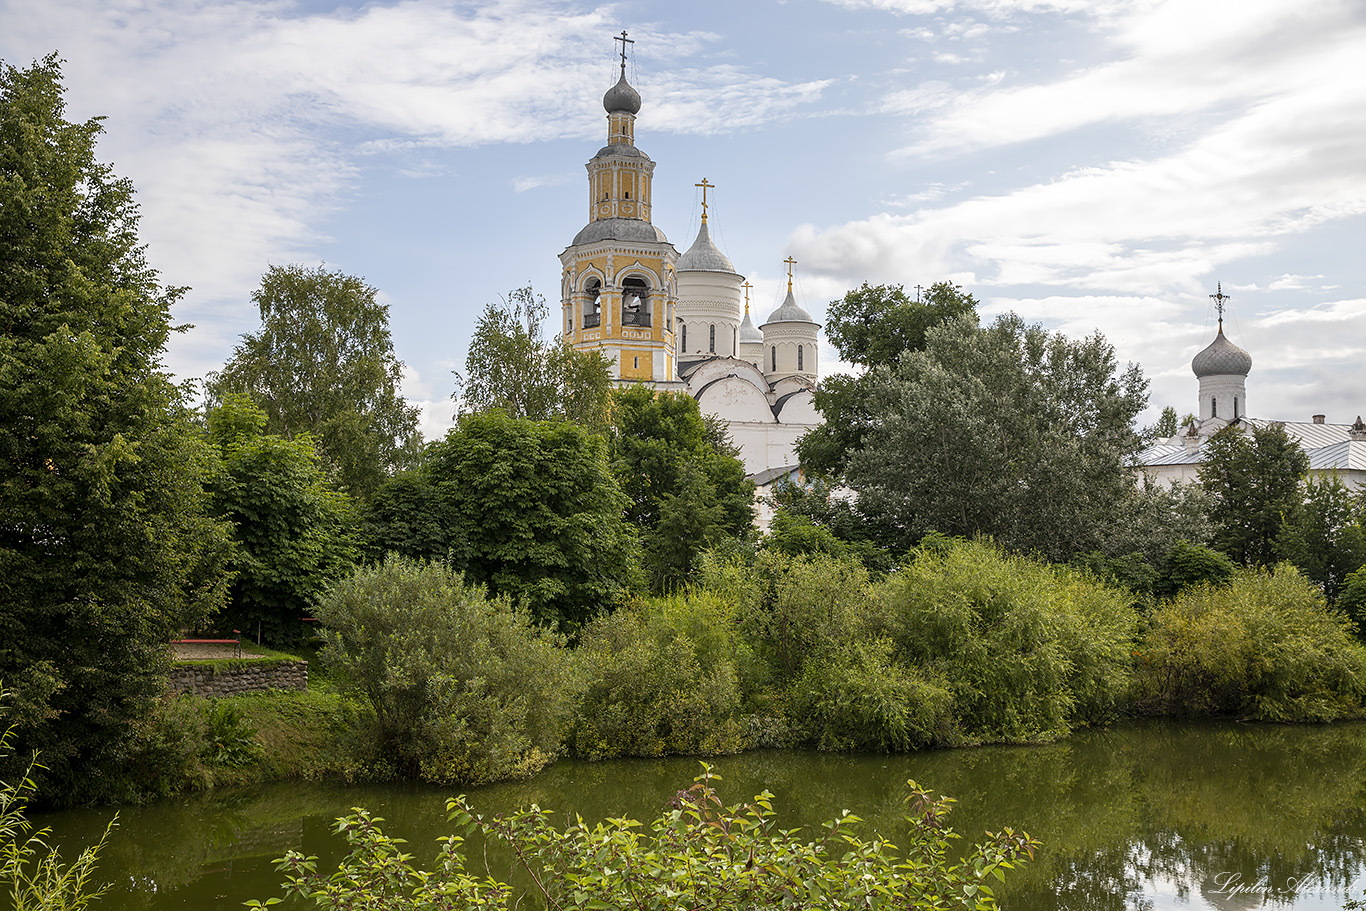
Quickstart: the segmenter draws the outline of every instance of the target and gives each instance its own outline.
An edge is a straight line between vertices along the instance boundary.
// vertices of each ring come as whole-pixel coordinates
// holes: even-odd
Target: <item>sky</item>
[[[531,285],[557,308],[559,254],[588,219],[585,163],[606,140],[602,95],[618,77],[615,34],[630,32],[628,77],[643,97],[635,142],[655,160],[654,221],[682,253],[697,235],[701,179],[708,178],[712,236],[750,282],[756,324],[782,301],[787,256],[794,256],[796,298],[822,323],[829,302],[861,284],[956,282],[979,299],[984,319],[1009,311],[1077,338],[1099,331],[1151,380],[1150,421],[1165,404],[1185,413],[1198,408],[1190,360],[1216,334],[1215,289],[1226,293],[1225,334],[1253,355],[1246,407],[1255,418],[1351,422],[1366,406],[1366,3],[1356,0],[756,0],[591,3],[566,0],[403,0],[346,5],[316,0],[0,0],[0,60],[23,67],[55,50],[63,58],[69,120],[106,117],[98,156],[135,184],[149,259],[167,283],[191,287],[173,317],[195,327],[172,338],[165,364],[182,380],[221,368],[241,336],[260,327],[250,296],[269,264],[320,264],[365,278],[389,307],[396,355],[406,364],[404,394],[423,409],[423,433],[434,439],[450,425],[454,381],[479,313],[512,289]],[[848,369],[823,345],[821,375]]]

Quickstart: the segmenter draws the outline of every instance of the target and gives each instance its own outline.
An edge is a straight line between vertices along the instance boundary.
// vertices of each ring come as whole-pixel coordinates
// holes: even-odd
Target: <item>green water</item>
[[[848,807],[883,833],[896,833],[906,778],[958,799],[953,825],[969,838],[1006,825],[1027,831],[1045,843],[1035,862],[1010,883],[1002,899],[1006,909],[1145,909],[1340,908],[1344,894],[1359,896],[1366,883],[1366,725],[1286,726],[1160,723],[1085,732],[1058,744],[1033,747],[998,747],[892,756],[773,751],[713,759],[727,802],[739,802],[768,787],[786,825],[815,824]],[[283,784],[124,809],[100,870],[113,887],[99,907],[122,909],[237,909],[245,899],[279,894],[272,860],[291,847],[335,863],[342,852],[328,825],[351,806],[364,806],[387,819],[386,829],[407,839],[419,862],[434,856],[436,837],[449,831],[443,818],[447,789]],[[648,820],[699,771],[696,759],[557,764],[531,781],[490,786],[469,792],[477,807],[493,812],[533,803],[590,819],[626,815]],[[95,839],[110,811],[80,811],[40,817],[67,848]]]

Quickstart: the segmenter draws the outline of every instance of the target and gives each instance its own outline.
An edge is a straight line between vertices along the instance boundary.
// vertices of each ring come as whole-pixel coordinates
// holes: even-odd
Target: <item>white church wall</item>
[[[717,380],[709,384],[696,395],[699,407],[705,413],[712,414],[726,421],[762,424],[776,423],[776,419],[765,395],[750,382],[738,376],[729,376]]]

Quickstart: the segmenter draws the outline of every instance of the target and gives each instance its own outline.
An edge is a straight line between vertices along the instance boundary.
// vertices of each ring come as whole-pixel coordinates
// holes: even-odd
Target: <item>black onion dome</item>
[[[607,113],[629,113],[634,115],[639,112],[641,105],[641,95],[627,82],[624,69],[619,80],[611,89],[606,92],[603,98],[603,105]]]
[[[1197,378],[1222,375],[1248,375],[1252,366],[1252,359],[1249,353],[1226,338],[1221,328],[1215,340],[1195,356],[1192,362],[1192,369]]]

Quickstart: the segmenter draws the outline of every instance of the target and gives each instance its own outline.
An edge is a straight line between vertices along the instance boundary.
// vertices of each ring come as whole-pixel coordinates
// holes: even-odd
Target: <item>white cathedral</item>
[[[622,32],[621,78],[602,98],[608,121],[607,144],[588,162],[589,220],[560,255],[564,339],[576,349],[599,351],[611,361],[614,380],[620,383],[642,382],[660,390],[684,391],[697,400],[702,412],[725,420],[747,470],[760,484],[793,470],[795,441],[822,421],[812,402],[817,377],[819,326],[794,298],[789,256],[787,298],[757,328],[750,317],[746,280],[712,240],[708,225],[706,191],[712,186],[704,179],[701,227],[691,247],[681,255],[652,221],[652,178],[655,162],[634,144],[634,124],[642,99],[626,78],[626,33]]]

